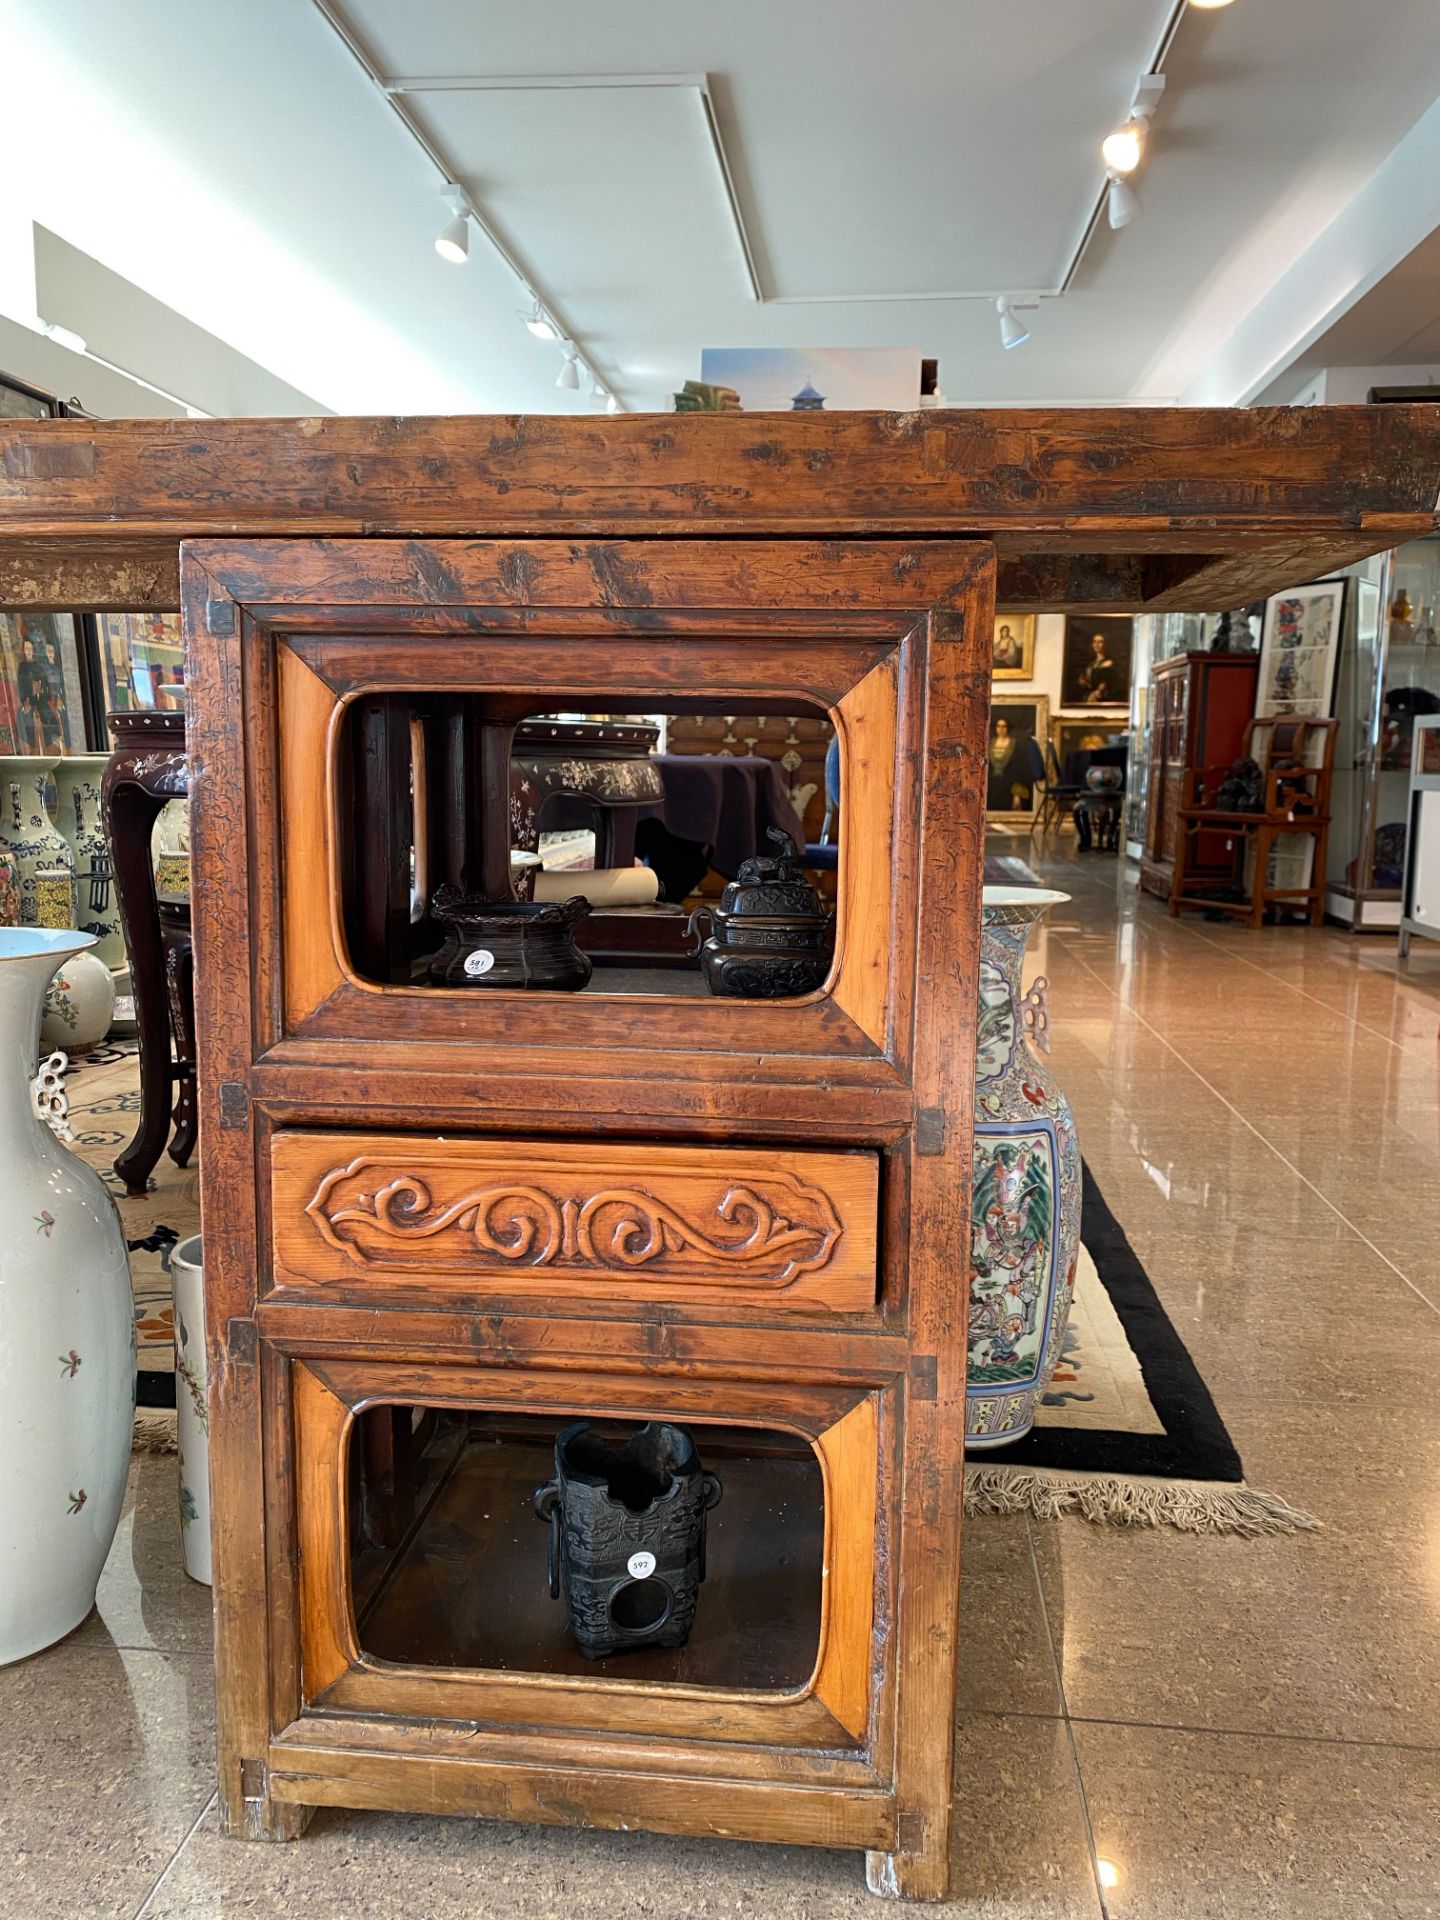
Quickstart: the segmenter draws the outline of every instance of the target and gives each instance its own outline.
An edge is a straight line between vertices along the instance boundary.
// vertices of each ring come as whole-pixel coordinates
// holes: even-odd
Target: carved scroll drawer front
[[[272,1147],[276,1281],[281,1287],[411,1283],[471,1295],[522,1294],[684,1301],[850,1312],[875,1304],[878,1159],[872,1152],[664,1146],[297,1132],[277,1134]]]

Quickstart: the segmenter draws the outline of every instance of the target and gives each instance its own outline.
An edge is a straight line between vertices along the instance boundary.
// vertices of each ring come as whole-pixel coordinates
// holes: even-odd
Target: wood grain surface
[[[1121,611],[1238,605],[1434,528],[1440,485],[1440,423],[1426,406],[1273,409],[947,409],[907,414],[631,416],[601,421],[555,417],[173,421],[53,421],[0,423],[0,604],[145,608],[178,604],[177,548],[183,540],[208,536],[384,535],[624,538],[647,535],[912,534],[991,539],[1001,555],[1000,599],[1016,611],[1063,607]]]

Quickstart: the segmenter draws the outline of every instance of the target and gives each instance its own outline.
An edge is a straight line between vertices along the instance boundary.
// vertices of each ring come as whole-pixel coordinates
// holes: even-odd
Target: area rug
[[[1270,1534],[1316,1527],[1311,1517],[1245,1483],[1241,1461],[1207,1388],[1087,1166],[1083,1182],[1082,1248],[1075,1299],[1062,1358],[1034,1430],[1000,1455],[988,1451],[967,1463],[965,1506],[970,1513],[1027,1512],[1047,1519],[1072,1512],[1099,1524],[1170,1526],[1192,1531]],[[133,1041],[104,1045],[72,1063],[68,1083],[75,1149],[99,1172],[117,1200],[130,1250],[139,1368],[136,1444],[143,1449],[173,1451],[175,1388],[170,1259],[174,1245],[200,1230],[197,1165],[181,1170],[163,1154],[143,1196],[129,1197],[113,1170],[113,1160],[133,1134],[139,1111],[137,1047]]]
[[[1278,1497],[1247,1485],[1240,1458],[1204,1381],[1088,1167],[1083,1168],[1082,1239],[1075,1299],[1060,1362],[1032,1432],[1012,1446],[971,1456],[965,1473],[966,1513],[1026,1512],[1047,1519],[1071,1512],[1099,1524],[1173,1527],[1192,1532],[1268,1534],[1316,1529],[1321,1523]]]

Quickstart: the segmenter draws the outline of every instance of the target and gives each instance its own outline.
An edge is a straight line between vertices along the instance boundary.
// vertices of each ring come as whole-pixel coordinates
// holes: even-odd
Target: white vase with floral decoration
[[[55,1136],[64,1119],[63,1054],[54,1054],[37,1073],[37,1046],[44,995],[58,964],[95,944],[88,935],[28,928],[0,929],[0,1367],[0,1665],[23,1658],[61,1639],[87,1617],[118,1522],[130,1457],[135,1383],[133,1305],[125,1237],[114,1202],[98,1174]]]

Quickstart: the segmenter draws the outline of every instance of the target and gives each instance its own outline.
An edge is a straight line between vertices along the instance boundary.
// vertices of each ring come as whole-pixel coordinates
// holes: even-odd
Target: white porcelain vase
[[[966,1446],[972,1451],[1011,1444],[1030,1430],[1062,1349],[1074,1289],[1079,1243],[1082,1186],[1081,1157],[1071,1107],[1035,1047],[1048,1051],[1043,979],[1022,993],[1022,972],[1029,932],[1050,908],[1070,898],[1063,893],[1035,888],[984,887],[975,1092]]]
[[[10,867],[19,904],[19,925],[32,926],[42,923],[37,877],[43,869],[52,875],[61,869],[73,876],[74,855],[56,828],[47,805],[47,786],[52,769],[57,765],[57,756],[13,756],[0,759],[0,855]]]
[[[94,944],[89,936],[23,927],[0,930],[0,1352],[0,1665],[23,1658],[61,1639],[87,1617],[118,1522],[130,1457],[135,1383],[132,1295],[125,1239],[117,1210],[99,1175],[58,1140],[40,1110],[63,1121],[62,1056],[54,1056],[37,1075],[37,1044],[44,993],[58,963]]]
[[[112,971],[127,964],[111,857],[102,811],[101,786],[108,755],[67,755],[55,765],[53,776],[57,795],[56,819],[59,832],[71,850],[75,873],[77,912],[76,925],[97,938],[96,958]]]
[[[58,1048],[73,1056],[87,1052],[107,1037],[114,1011],[116,995],[115,977],[102,961],[99,946],[69,956],[56,971],[46,991],[40,1031],[41,1046],[47,1052]]]
[[[183,1560],[186,1573],[201,1584],[212,1583],[209,1476],[208,1395],[202,1239],[199,1235],[186,1238],[171,1253],[177,1390],[177,1419],[179,1462],[179,1505]]]

